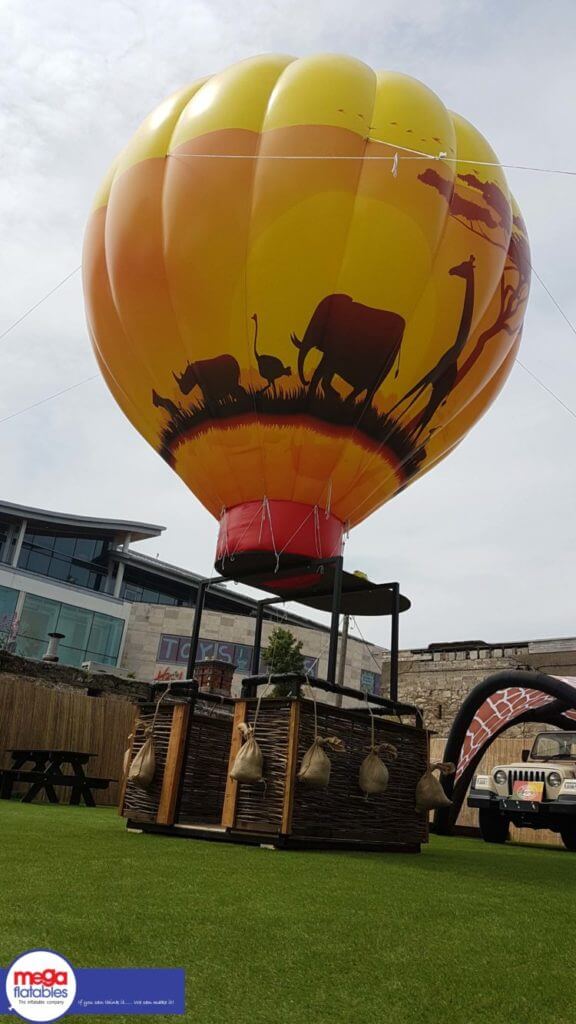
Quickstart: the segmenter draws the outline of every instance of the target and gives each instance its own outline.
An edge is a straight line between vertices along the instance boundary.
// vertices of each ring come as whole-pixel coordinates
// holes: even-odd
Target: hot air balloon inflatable
[[[98,193],[86,232],[83,266],[88,324],[98,362],[109,388],[128,418],[220,523],[216,565],[236,578],[255,566],[298,565],[303,559],[341,554],[344,534],[453,451],[496,397],[511,370],[520,341],[529,287],[529,250],[525,226],[494,153],[482,135],[419,81],[392,71],[375,71],[356,59],[330,54],[303,58],[269,55],[249,59],[180,90],[150,114],[112,165]]]

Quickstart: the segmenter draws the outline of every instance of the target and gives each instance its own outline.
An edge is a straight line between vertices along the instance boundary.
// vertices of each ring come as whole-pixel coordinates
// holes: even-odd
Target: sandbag
[[[263,781],[263,755],[260,747],[254,737],[254,729],[245,723],[240,723],[238,727],[244,738],[244,742],[236,757],[230,773],[231,778],[238,782],[255,784]]]
[[[131,763],[128,773],[128,781],[141,788],[148,789],[153,782],[156,768],[155,748],[152,727],[145,728],[145,741]]]
[[[344,745],[338,737],[327,737],[323,738],[317,736],[311,745],[303,755],[298,775],[298,780],[311,788],[318,789],[326,788],[329,783],[331,767],[331,762],[324,748],[328,746],[334,750],[344,750]]]
[[[367,800],[369,795],[382,793],[387,790],[389,779],[389,771],[379,754],[385,754],[391,759],[397,759],[397,748],[387,743],[371,746],[370,751],[361,764],[359,774],[359,788],[364,792]]]
[[[415,801],[417,811],[425,812],[451,806],[452,802],[445,793],[439,779],[434,776],[433,771],[438,770],[442,774],[452,774],[455,770],[455,765],[450,762],[442,763],[438,762],[430,765],[417,784]]]

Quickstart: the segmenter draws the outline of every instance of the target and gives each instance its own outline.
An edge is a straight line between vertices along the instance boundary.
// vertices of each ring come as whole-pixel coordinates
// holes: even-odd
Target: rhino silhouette
[[[237,397],[247,394],[239,382],[240,376],[240,367],[237,361],[233,356],[224,354],[210,359],[189,362],[186,368],[182,374],[172,373],[182,394],[187,395],[197,386],[201,392],[207,406],[212,402],[232,397]]]

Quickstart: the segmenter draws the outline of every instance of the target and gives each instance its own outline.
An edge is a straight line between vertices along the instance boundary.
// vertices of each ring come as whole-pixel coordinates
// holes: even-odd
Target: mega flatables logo
[[[63,1016],[70,1008],[76,996],[76,980],[72,967],[62,956],[49,950],[31,950],[18,957],[8,969],[6,977],[6,994],[10,1008],[27,1021],[49,1022]]]

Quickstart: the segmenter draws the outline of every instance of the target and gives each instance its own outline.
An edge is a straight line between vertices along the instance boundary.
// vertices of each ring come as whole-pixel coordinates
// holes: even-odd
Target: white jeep
[[[489,774],[476,774],[468,795],[468,807],[479,808],[479,822],[482,838],[489,843],[504,843],[508,839],[510,822],[519,827],[551,830],[560,834],[567,850],[576,851],[576,732],[543,732],[536,735],[531,750],[522,750],[522,762],[495,766]]]

